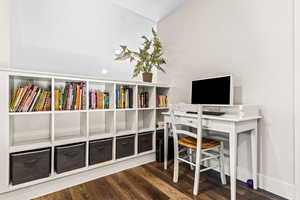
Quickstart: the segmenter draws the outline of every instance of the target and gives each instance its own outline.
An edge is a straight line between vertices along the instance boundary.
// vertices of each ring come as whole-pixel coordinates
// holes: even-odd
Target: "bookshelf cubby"
[[[0,180],[0,193],[14,190],[55,179],[64,177],[104,166],[113,164],[136,158],[136,157],[155,153],[154,149],[141,153],[138,152],[138,142],[139,134],[147,132],[153,132],[153,146],[155,143],[156,121],[162,119],[160,113],[167,110],[166,108],[158,108],[156,105],[156,94],[168,95],[169,91],[169,87],[165,85],[152,84],[135,82],[105,80],[94,77],[90,77],[34,72],[7,70],[0,70],[1,81],[5,83],[1,89],[3,95],[0,98],[3,109],[0,110],[0,117],[2,121],[0,140],[4,144],[1,148],[0,154],[4,159],[7,165],[0,170],[0,176],[4,178]],[[51,173],[49,177],[16,185],[10,184],[10,154],[31,151],[37,151],[45,148],[51,149]],[[59,146],[64,145],[77,144],[80,143],[86,143],[86,149],[85,158],[87,162],[84,168],[74,170],[59,174],[55,174],[54,164],[55,158],[54,149]],[[50,101],[47,110],[36,110],[25,109],[18,112],[17,110],[10,110],[10,103],[13,99],[16,89],[26,86],[29,83],[41,89],[49,92]],[[112,138],[112,160],[110,161],[91,166],[88,165],[89,155],[89,142],[104,139]],[[59,108],[56,104],[56,90],[64,91],[66,85],[80,84],[82,95],[80,102],[82,104],[80,107],[72,106],[68,108],[63,107]],[[91,109],[90,94],[93,91],[105,92],[109,94],[109,107],[101,109]],[[117,152],[117,139],[131,137],[134,147],[130,146],[127,148],[134,148],[134,154],[123,158],[117,159],[117,153],[123,154],[120,150]],[[126,89],[130,89],[130,105],[119,107],[116,102],[117,98],[117,90],[124,89],[124,95],[126,95]],[[138,94],[146,91],[149,95],[149,106],[141,108],[138,103]]]
[[[89,115],[89,136],[94,139],[99,139],[111,136],[114,134],[114,118],[115,112],[113,111],[104,111],[102,112],[90,112]]]
[[[136,120],[137,118],[137,114],[136,110],[118,110],[116,113],[116,123],[117,121],[116,128],[116,134],[119,135],[124,135],[135,134],[137,130]]]
[[[51,145],[51,114],[37,114],[33,115],[9,115],[10,131],[10,140],[11,152],[17,151],[15,150],[24,148],[26,150],[32,146],[41,144],[39,147],[42,147],[43,145],[47,146]]]
[[[55,88],[54,95],[54,108],[56,111],[75,110],[86,110],[87,108],[87,82],[82,80],[70,79],[54,79],[54,85],[55,83],[54,90]],[[58,98],[56,95],[57,95],[56,91],[60,91],[59,92]],[[58,108],[57,106],[58,103]]]
[[[137,89],[137,85],[127,84],[118,84],[120,83],[116,84],[115,99],[116,108],[119,109],[132,109],[137,107],[137,97],[136,93]],[[123,101],[121,100],[122,98],[122,96],[124,96]]]
[[[137,100],[138,104],[138,108],[154,108],[155,106],[155,88],[152,86],[143,85],[139,85],[138,88],[138,95]]]
[[[54,136],[55,141],[59,141],[73,139],[86,137],[87,135],[87,113],[85,112],[66,112],[64,113],[55,113],[54,118]]]
[[[9,91],[10,112],[14,113],[15,112],[29,112],[46,111],[50,111],[51,108],[51,78],[36,77],[26,76],[9,76],[9,82],[10,86]],[[50,95],[45,97],[43,102],[41,97],[44,95]],[[40,104],[39,108],[36,108],[37,104]],[[49,104],[46,106],[47,99]]]
[[[160,96],[163,97],[168,97],[169,91],[170,88],[168,87],[156,87],[156,106],[160,108],[167,108],[168,106],[168,98],[167,98],[166,103],[162,103],[160,102],[162,99],[161,100]]]
[[[157,109],[156,114],[156,120],[155,124],[156,128],[157,129],[159,130],[165,128],[163,127],[164,119],[162,113],[165,112],[169,111],[168,110],[167,108],[159,108],[161,109]]]
[[[154,131],[155,129],[155,111],[154,109],[148,110],[139,110],[138,113],[138,132]]]
[[[92,81],[90,82],[89,83],[89,108],[90,110],[107,109],[113,109],[115,108],[114,103],[114,83],[108,83],[102,82]],[[107,107],[103,106],[105,105],[103,104],[100,109],[98,105],[97,107],[97,91],[98,93],[100,92],[102,96],[104,94],[102,93],[107,93],[108,95],[109,102]],[[96,96],[93,101],[92,95],[94,95]],[[94,104],[95,98],[96,100],[96,106],[92,104]]]

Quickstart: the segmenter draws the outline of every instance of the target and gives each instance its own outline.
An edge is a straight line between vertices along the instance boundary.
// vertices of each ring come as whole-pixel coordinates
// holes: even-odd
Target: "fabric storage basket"
[[[138,135],[138,153],[140,153],[148,151],[153,150],[153,132],[144,132],[146,133],[142,133]]]
[[[49,147],[48,149],[44,149],[32,151],[16,153],[11,154],[10,157],[10,169],[11,181],[12,185],[15,185],[43,178],[49,177],[50,173],[51,161],[51,150]]]
[[[116,157],[117,159],[129,156],[134,155],[135,144],[134,146],[135,135],[129,135],[131,136],[126,136],[118,137],[116,140]]]
[[[112,160],[112,149],[113,139],[111,138],[109,139],[108,139],[92,141],[89,144],[89,165],[93,165],[99,163],[107,161]]]
[[[55,170],[57,174],[61,173],[85,167],[85,163],[86,159],[85,160],[86,144],[84,143],[81,143],[77,144],[67,145],[55,147]]]

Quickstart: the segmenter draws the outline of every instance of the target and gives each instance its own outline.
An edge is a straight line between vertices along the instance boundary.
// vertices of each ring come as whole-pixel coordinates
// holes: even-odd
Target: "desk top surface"
[[[203,115],[202,114],[202,118],[205,119],[215,120],[226,121],[239,122],[253,120],[257,120],[262,118],[262,116],[252,116],[242,117],[235,115],[225,114],[221,116]],[[197,116],[198,115],[194,114],[178,113],[175,115],[180,116],[188,117],[192,118],[196,118]],[[164,112],[161,114],[166,115],[170,115],[170,113],[168,112]]]

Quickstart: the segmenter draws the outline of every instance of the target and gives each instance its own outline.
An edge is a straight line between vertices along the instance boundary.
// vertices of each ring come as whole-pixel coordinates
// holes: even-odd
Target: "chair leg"
[[[189,160],[192,164],[193,163],[193,159],[192,152],[193,154],[192,148],[188,148]],[[190,168],[192,170],[194,170],[194,167],[191,163]]]
[[[179,170],[179,160],[178,159],[174,157],[174,167],[173,178],[173,182],[177,183],[178,182]]]
[[[196,195],[198,194],[199,186],[200,176],[200,172],[201,156],[201,150],[200,148],[196,150],[196,165],[195,170],[194,183],[193,194]]]
[[[221,181],[223,185],[226,185],[226,179],[224,165],[224,146],[222,141],[219,148],[220,157],[219,160],[220,171]]]
[[[179,155],[179,151],[178,142],[177,138],[174,138],[174,165],[173,178],[173,182],[177,183],[178,182],[179,170],[179,161],[178,159]]]

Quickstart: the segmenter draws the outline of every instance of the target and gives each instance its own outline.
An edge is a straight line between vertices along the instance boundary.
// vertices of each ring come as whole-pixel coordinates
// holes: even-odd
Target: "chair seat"
[[[184,138],[180,138],[178,141],[179,144],[186,147],[196,149],[197,139],[196,139],[192,137],[182,137]],[[220,142],[212,139],[202,138],[202,144],[201,149],[206,149],[215,147],[220,145]]]

